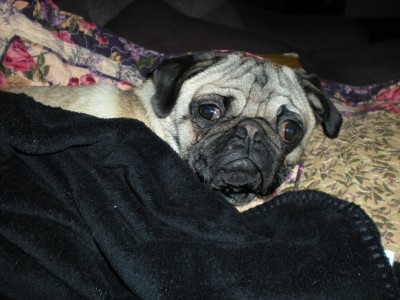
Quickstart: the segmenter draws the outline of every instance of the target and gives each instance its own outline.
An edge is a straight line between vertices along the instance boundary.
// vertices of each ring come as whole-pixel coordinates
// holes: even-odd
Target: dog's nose
[[[237,126],[236,131],[236,135],[248,141],[249,142],[260,142],[263,138],[265,134],[263,129],[259,123],[258,125],[258,122],[251,120],[242,120]]]

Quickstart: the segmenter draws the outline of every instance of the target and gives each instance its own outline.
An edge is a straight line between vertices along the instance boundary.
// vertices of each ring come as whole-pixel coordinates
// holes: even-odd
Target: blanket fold
[[[360,207],[320,192],[310,191],[285,193],[262,205],[241,214],[217,193],[206,189],[189,168],[172,149],[138,121],[122,119],[105,120],[40,105],[27,96],[0,92],[0,220],[1,246],[0,264],[1,296],[14,299],[108,299],[113,298],[134,299],[396,299],[400,295],[393,271],[384,255],[379,234],[374,224]]]

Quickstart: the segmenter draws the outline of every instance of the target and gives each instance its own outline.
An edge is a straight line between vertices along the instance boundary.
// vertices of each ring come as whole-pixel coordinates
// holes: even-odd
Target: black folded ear
[[[304,90],[314,112],[317,122],[320,122],[323,128],[325,135],[331,138],[336,138],[339,134],[342,123],[342,115],[333,104],[329,98],[324,94],[319,78],[316,74],[307,74],[303,69],[299,69],[295,71],[299,77]]]
[[[155,88],[155,93],[151,99],[151,103],[154,111],[158,117],[163,118],[167,117],[174,108],[182,86],[185,81],[198,74],[217,61],[217,56],[210,54],[204,53],[202,54],[193,54],[185,55],[173,58],[161,63],[153,73],[152,78]]]

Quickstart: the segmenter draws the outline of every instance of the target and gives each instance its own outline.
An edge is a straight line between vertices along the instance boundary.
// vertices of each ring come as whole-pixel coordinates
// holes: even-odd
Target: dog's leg
[[[4,89],[4,91],[15,93],[24,93],[31,97],[36,101],[49,106],[62,108],[67,110],[89,114],[101,118],[131,118],[138,119],[147,123],[145,110],[142,104],[138,101],[137,96],[133,91],[123,91],[110,84],[100,83],[87,86],[56,86],[36,87],[32,86],[28,87],[12,87]]]
[[[43,104],[55,107],[60,107],[67,110],[84,113],[104,118],[109,118],[118,117],[117,101],[119,92],[114,86],[105,84],[95,84],[97,85],[83,86],[61,86],[39,87],[13,87],[5,89],[5,91],[16,93],[23,93],[31,96],[34,100]]]

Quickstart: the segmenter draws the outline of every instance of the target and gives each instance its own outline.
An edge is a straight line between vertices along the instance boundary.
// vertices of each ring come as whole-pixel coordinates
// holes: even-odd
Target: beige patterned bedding
[[[317,189],[337,196],[360,205],[373,218],[381,233],[384,247],[395,252],[398,260],[400,253],[400,119],[398,114],[385,111],[374,111],[367,114],[344,118],[344,124],[342,132],[338,139],[332,140],[327,139],[320,131],[315,132],[309,145],[307,155],[304,160],[304,169],[299,187],[301,189]]]

